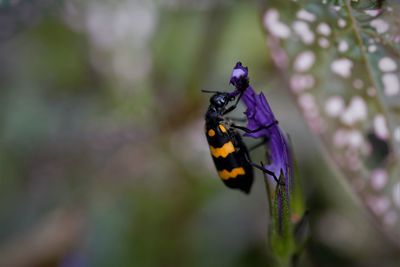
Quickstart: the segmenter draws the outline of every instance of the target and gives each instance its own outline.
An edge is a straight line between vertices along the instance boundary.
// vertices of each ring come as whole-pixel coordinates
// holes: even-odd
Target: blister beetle
[[[262,129],[266,129],[276,124],[277,121],[269,125],[256,129],[252,130],[236,125],[229,120],[225,118],[225,115],[235,109],[243,92],[240,93],[238,99],[233,105],[228,107],[229,103],[235,100],[237,94],[225,92],[211,91],[207,91],[203,90],[203,92],[214,93],[210,98],[210,104],[205,115],[205,131],[211,155],[220,178],[227,187],[240,190],[249,194],[254,178],[253,167],[257,168],[277,179],[274,173],[266,169],[262,165],[258,165],[251,162],[248,150],[240,134],[237,129],[242,130],[248,133],[256,132]]]

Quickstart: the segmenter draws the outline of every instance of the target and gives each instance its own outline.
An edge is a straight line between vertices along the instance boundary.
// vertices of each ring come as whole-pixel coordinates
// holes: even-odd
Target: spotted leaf
[[[318,0],[306,1],[268,1],[268,6],[263,15],[263,26],[266,32],[272,59],[281,72],[282,80],[295,96],[308,125],[322,140],[330,154],[349,183],[384,229],[392,237],[398,241],[400,230],[400,63],[400,2],[396,1]]]

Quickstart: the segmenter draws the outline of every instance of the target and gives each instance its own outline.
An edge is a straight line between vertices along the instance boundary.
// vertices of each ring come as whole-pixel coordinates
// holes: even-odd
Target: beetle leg
[[[225,110],[222,114],[223,115],[225,115],[230,112],[234,110],[237,106],[243,94],[243,92],[241,92],[238,97],[234,105],[231,106]]]
[[[246,159],[250,165],[251,164],[254,167],[271,176],[272,176],[278,185],[285,185],[285,183],[281,181],[276,177],[275,173],[271,171],[264,167],[262,161],[261,163],[260,161],[261,165],[256,164],[251,161],[247,155],[246,158]]]
[[[273,126],[278,124],[278,121],[276,120],[270,124],[266,126],[261,126],[257,128],[252,130],[242,126],[237,126],[239,125],[232,124],[231,127],[242,130],[247,133],[255,133],[259,131],[264,129],[268,129]]]

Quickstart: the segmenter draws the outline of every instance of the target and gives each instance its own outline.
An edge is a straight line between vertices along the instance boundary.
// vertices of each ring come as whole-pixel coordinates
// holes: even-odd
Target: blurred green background
[[[218,180],[203,132],[203,117],[210,96],[199,93],[201,89],[232,90],[228,83],[232,67],[239,60],[249,67],[251,82],[256,89],[265,93],[283,129],[290,134],[299,167],[299,175],[295,178],[301,180],[310,212],[311,240],[300,261],[302,266],[400,266],[399,251],[379,233],[362,207],[346,190],[339,175],[325,158],[319,143],[306,127],[291,96],[277,81],[260,24],[261,4],[256,1],[127,0],[111,1],[2,1],[0,6],[0,266],[60,266],[67,267],[100,266],[273,266],[267,244],[268,207],[262,177],[259,173],[250,196],[229,190]],[[252,155],[254,159],[262,159],[262,150]],[[241,116],[242,106],[235,115]]]

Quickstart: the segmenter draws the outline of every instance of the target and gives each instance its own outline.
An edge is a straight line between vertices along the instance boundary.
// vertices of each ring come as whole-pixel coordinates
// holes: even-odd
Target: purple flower
[[[246,127],[252,130],[270,125],[277,121],[263,93],[256,94],[253,88],[249,85],[248,71],[248,67],[243,67],[239,61],[235,66],[232,72],[230,82],[232,84],[236,87],[236,96],[242,92],[243,92],[242,100],[247,108],[245,112],[248,122]],[[286,139],[278,124],[276,124],[266,129],[262,129],[254,133],[247,133],[244,135],[254,138],[262,138],[266,139],[267,153],[267,160],[265,168],[275,173],[278,180],[282,172],[287,191],[288,192],[291,187],[292,181],[292,167],[289,147]]]
[[[294,262],[295,256],[302,248],[307,238],[305,233],[303,238],[296,236],[296,233],[305,232],[307,227],[307,217],[303,216],[301,220],[297,222],[291,220],[304,212],[302,204],[301,190],[298,183],[294,183],[293,174],[293,167],[290,148],[283,132],[280,128],[274,115],[263,93],[257,95],[249,83],[248,73],[248,69],[238,62],[235,66],[232,72],[230,83],[234,85],[236,89],[232,92],[232,96],[239,96],[247,108],[245,112],[247,119],[247,128],[255,132],[249,131],[243,135],[255,138],[261,138],[265,140],[267,161],[264,166],[266,181],[270,215],[269,231],[268,236],[271,250],[285,265],[290,261]],[[278,183],[272,191],[270,184],[273,178],[279,179]],[[282,180],[285,185],[281,185]]]

